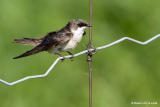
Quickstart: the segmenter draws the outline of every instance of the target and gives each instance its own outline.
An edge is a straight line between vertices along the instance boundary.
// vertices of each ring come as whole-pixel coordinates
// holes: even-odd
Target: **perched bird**
[[[85,28],[90,27],[91,27],[88,23],[83,20],[79,19],[75,19],[77,20],[73,20],[69,21],[67,25],[61,29],[57,31],[49,32],[46,36],[38,38],[31,38],[15,39],[14,42],[17,43],[22,44],[35,46],[36,47],[18,56],[13,58],[14,59],[16,59],[28,56],[44,51],[46,51],[50,53],[59,55],[60,56],[64,58],[62,59],[65,59],[63,55],[60,54],[60,52],[67,52],[68,54],[73,56],[73,54],[68,50],[71,50],[75,48],[81,40],[83,36],[84,36],[86,32],[85,33]]]

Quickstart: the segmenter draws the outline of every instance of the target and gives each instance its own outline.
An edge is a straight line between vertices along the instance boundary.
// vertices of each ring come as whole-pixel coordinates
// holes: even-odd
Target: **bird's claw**
[[[70,59],[71,59],[72,62],[74,58],[74,56],[70,51],[66,51],[69,55],[71,55]]]
[[[73,61],[74,61],[74,55],[71,55],[70,60]]]
[[[63,63],[66,58],[64,57],[66,56],[60,56],[63,58],[60,59]]]

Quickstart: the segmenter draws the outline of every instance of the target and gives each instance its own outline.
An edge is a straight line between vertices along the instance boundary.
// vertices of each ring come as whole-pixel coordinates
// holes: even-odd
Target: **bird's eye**
[[[79,23],[78,26],[81,27],[88,26],[84,23]]]
[[[83,23],[79,23],[78,25],[79,27],[83,27]]]

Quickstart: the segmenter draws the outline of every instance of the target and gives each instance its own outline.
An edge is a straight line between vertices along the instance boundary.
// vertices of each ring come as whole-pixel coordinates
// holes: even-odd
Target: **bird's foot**
[[[71,55],[70,60],[73,61],[74,61],[74,55]]]
[[[57,55],[61,57],[61,59],[60,59],[62,62],[66,59],[65,56],[61,55],[60,53],[56,53]]]
[[[64,57],[66,56],[60,56],[63,58],[60,59],[63,63],[66,58]]]
[[[70,55],[72,56],[70,58],[72,62],[74,60],[74,56],[71,52],[67,51],[66,52]]]

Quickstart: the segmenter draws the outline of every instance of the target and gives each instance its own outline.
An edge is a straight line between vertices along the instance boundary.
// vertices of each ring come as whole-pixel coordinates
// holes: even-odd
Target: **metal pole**
[[[87,60],[88,60],[89,72],[89,107],[92,107],[92,53],[88,53]],[[89,8],[90,6],[89,13],[89,20],[91,21],[89,21],[91,26],[92,26],[92,12],[93,12],[92,9],[92,0],[89,0]],[[89,49],[92,48],[92,27],[91,28],[90,26],[89,33],[89,40],[88,47]]]

